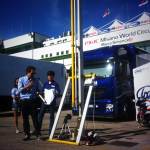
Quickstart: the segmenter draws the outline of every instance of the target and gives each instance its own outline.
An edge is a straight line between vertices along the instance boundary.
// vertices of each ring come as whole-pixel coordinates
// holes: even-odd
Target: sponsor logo
[[[142,69],[137,69],[139,70],[135,70],[135,74],[136,73],[142,72]]]
[[[146,99],[150,98],[150,85],[142,87],[140,89],[139,88],[136,94],[136,95],[138,99],[143,98],[141,99]]]
[[[113,112],[114,105],[112,104],[106,104],[106,112]]]

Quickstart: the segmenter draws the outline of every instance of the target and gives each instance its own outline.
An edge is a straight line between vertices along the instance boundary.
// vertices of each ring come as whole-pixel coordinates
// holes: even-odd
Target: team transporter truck
[[[126,45],[124,46],[115,46],[84,52],[84,74],[94,73],[96,74],[96,78],[95,79],[96,85],[93,91],[87,114],[88,117],[92,117],[93,115],[96,117],[101,117],[112,118],[117,119],[122,117],[128,119],[133,118],[135,115],[135,105],[133,101],[134,97],[133,74],[133,70],[136,66],[136,56],[144,52],[141,51],[141,50],[131,45]],[[86,86],[85,88],[85,97],[87,93],[87,91]]]

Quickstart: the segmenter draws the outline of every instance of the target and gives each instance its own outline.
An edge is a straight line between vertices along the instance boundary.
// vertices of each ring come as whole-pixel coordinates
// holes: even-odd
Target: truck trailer
[[[134,70],[133,68],[134,84],[134,88],[135,100],[135,104],[136,104],[138,100],[150,100],[150,79],[149,74],[150,76],[150,62],[148,63],[147,63],[141,66],[137,67]],[[138,106],[136,106],[136,119],[137,121]]]
[[[12,104],[11,95],[11,90],[14,84],[14,81],[16,77],[20,77],[24,75],[25,75],[26,66],[31,65],[35,67],[36,67],[37,71],[36,77],[39,81],[39,84],[42,88],[42,84],[47,80],[47,72],[48,70],[52,70],[56,73],[55,78],[56,80],[59,84],[62,92],[65,85],[65,72],[64,65],[55,63],[42,61],[38,60],[34,60],[30,59],[22,58],[0,54],[0,111],[12,110],[11,109],[11,102]]]

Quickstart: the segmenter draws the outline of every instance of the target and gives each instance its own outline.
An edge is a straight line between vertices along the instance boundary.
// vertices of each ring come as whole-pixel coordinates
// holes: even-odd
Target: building
[[[10,54],[16,53],[29,50],[41,47],[43,47],[43,41],[44,41],[48,38],[49,38],[48,36],[44,35],[34,32],[32,32],[19,36],[6,40],[3,40],[3,49],[1,46],[0,51],[1,53]]]
[[[96,49],[103,47],[108,47],[115,45],[119,45],[132,44],[139,48],[140,48],[148,52],[150,52],[150,13],[146,12],[144,12],[140,14],[125,22],[115,19],[107,24],[99,28],[92,26],[89,27],[84,30],[83,31],[83,49],[84,51],[88,51]],[[70,33],[67,33],[69,34],[62,36],[57,37],[59,38],[47,38],[43,43],[43,45],[39,44],[41,45],[36,44],[41,48],[32,48],[31,46],[30,50],[24,50],[20,48],[20,51],[17,52],[17,50],[13,44],[8,44],[7,40],[5,41],[4,42],[4,47],[8,53],[9,54],[13,56],[29,58],[40,60],[50,61],[64,64],[68,70],[71,66],[71,42],[70,44],[71,38]],[[10,49],[14,48],[13,50]]]

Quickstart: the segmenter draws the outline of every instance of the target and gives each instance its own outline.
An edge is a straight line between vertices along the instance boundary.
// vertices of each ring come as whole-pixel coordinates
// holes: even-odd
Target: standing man
[[[53,71],[48,71],[47,74],[47,79],[48,79],[45,83],[43,87],[44,96],[45,102],[42,103],[39,115],[39,126],[41,130],[42,124],[42,123],[45,111],[46,111],[47,109],[50,114],[49,132],[49,136],[51,132],[51,131],[54,121],[54,115],[56,107],[56,100],[60,94],[60,89],[58,83],[54,80],[55,74]]]
[[[18,84],[18,88],[20,95],[21,104],[22,108],[23,123],[23,127],[25,135],[24,141],[29,140],[31,135],[30,134],[30,130],[29,115],[31,115],[33,122],[33,123],[35,130],[35,134],[39,139],[40,131],[39,133],[38,119],[38,115],[36,107],[37,100],[36,93],[38,90],[38,81],[34,76],[36,73],[36,68],[33,66],[28,66],[26,69],[26,75],[22,77],[19,78]]]

